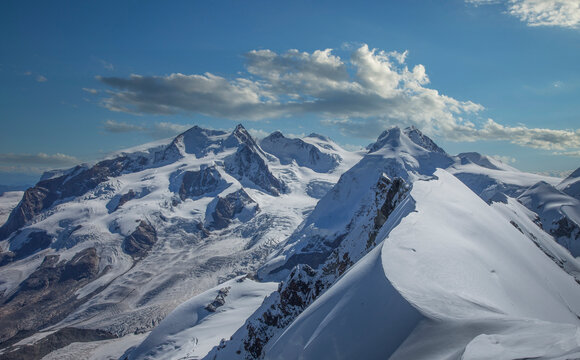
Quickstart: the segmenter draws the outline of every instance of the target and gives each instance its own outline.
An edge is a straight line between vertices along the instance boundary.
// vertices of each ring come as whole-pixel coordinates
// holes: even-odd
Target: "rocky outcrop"
[[[5,252],[0,254],[0,267],[14,261],[16,261],[24,258],[39,251],[47,248],[51,245],[53,238],[44,231],[34,231],[28,234],[27,239],[19,248],[16,248],[11,251]]]
[[[226,228],[234,219],[238,218],[243,221],[249,220],[259,209],[257,203],[249,196],[245,190],[241,189],[223,197],[219,197],[215,200],[215,208],[208,218],[211,219],[208,228],[215,230]]]
[[[20,285],[16,292],[6,299],[0,310],[0,345],[16,336],[18,338],[60,321],[90,297],[79,299],[75,293],[79,289],[99,276],[99,258],[95,248],[88,248],[76,254],[70,261],[59,261],[59,255],[46,256],[41,265],[26,279]]]
[[[376,245],[375,240],[379,231],[395,208],[406,195],[410,189],[406,186],[406,182],[401,178],[397,177],[392,180],[386,176],[382,176],[376,186],[377,192],[377,197],[383,201],[379,209],[377,210],[376,215],[373,221],[373,227],[369,233],[369,237],[365,248],[370,249]]]
[[[195,198],[203,195],[208,196],[226,185],[226,181],[221,176],[219,172],[215,166],[202,166],[199,171],[185,171],[182,176],[182,181],[178,191],[180,199],[184,200],[187,198]]]
[[[239,143],[237,151],[226,159],[225,164],[225,168],[226,172],[236,178],[245,186],[250,182],[262,190],[276,196],[287,191],[287,186],[272,174],[264,159],[266,155],[242,126],[239,125],[225,143]]]
[[[210,312],[216,312],[217,309],[225,304],[225,299],[227,296],[231,287],[226,287],[219,289],[218,293],[213,301],[209,304],[205,306],[205,309]]]
[[[122,246],[124,251],[135,259],[143,258],[151,249],[157,241],[157,234],[155,228],[149,223],[145,221],[141,221],[135,230],[123,240]]]
[[[256,312],[254,316],[249,319],[242,330],[245,335],[241,343],[242,347],[235,352],[242,358],[247,360],[264,358],[264,348],[270,339],[287,326],[315,299],[320,295],[322,288],[318,288],[316,278],[317,272],[307,265],[296,266],[285,282],[280,283],[278,290],[264,300],[264,302]],[[224,342],[208,354],[207,358],[219,358],[221,350],[229,343]]]

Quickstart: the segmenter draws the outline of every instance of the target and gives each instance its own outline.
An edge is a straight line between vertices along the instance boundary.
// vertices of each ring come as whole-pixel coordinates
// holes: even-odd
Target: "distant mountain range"
[[[366,150],[350,153],[323,135],[313,134],[300,139],[288,138],[278,131],[257,142],[240,124],[231,132],[193,127],[166,144],[122,152],[91,166],[85,165],[47,173],[16,202],[14,197],[0,197],[2,208],[13,209],[0,228],[0,359],[84,357],[88,358],[157,359],[295,359],[343,359],[362,358],[423,359],[580,358],[580,261],[580,168],[564,179],[522,172],[492,158],[476,153],[449,154],[414,127],[386,129]]]

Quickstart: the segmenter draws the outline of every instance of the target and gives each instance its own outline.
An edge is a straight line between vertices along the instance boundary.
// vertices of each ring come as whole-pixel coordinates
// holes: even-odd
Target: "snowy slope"
[[[580,260],[574,257],[567,248],[557,243],[554,237],[542,229],[541,222],[538,215],[526,207],[516,199],[506,197],[503,201],[493,201],[490,205],[502,214],[510,224],[526,236],[560,267],[580,282]]]
[[[289,359],[300,353],[302,359],[348,359],[364,353],[363,358],[387,358],[394,353],[393,359],[453,359],[463,354],[463,358],[507,359],[512,354],[518,354],[518,359],[539,356],[563,356],[571,352],[580,352],[580,340],[576,335],[580,330],[580,286],[496,211],[485,203],[449,173],[440,170],[435,173],[436,179],[416,181],[410,194],[414,206],[406,205],[408,213],[376,249],[354,266],[327,292],[318,299],[266,348],[266,358]],[[425,319],[412,336],[395,352],[420,319],[417,309]],[[558,346],[546,347],[550,338],[564,339]],[[429,330],[428,342],[422,335]],[[446,331],[454,326],[455,332]]]
[[[522,193],[528,188],[541,181],[545,182],[554,186],[562,181],[560,178],[546,176],[537,174],[522,172],[493,158],[475,153],[463,153],[455,156],[453,165],[446,169],[458,178],[485,201],[489,201],[497,192],[513,197],[516,197]]]
[[[525,191],[523,194],[518,197],[518,201],[537,214],[544,230],[554,236],[556,240],[571,252],[576,257],[580,256],[580,200],[573,197],[544,182],[539,182]]]

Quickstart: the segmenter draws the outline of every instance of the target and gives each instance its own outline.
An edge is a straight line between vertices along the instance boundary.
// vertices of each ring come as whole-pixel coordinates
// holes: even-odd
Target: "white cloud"
[[[567,170],[563,171],[559,170],[548,170],[544,171],[534,172],[540,175],[549,176],[555,177],[562,178],[562,179],[567,177],[575,170]]]
[[[192,125],[186,125],[167,122],[159,122],[147,125],[140,125],[124,122],[120,122],[112,120],[108,120],[103,123],[103,128],[106,132],[118,134],[121,133],[131,133],[133,132],[146,134],[156,139],[160,139],[176,135],[189,129]]]
[[[506,12],[519,19],[523,22],[530,26],[554,26],[568,28],[578,28],[580,25],[580,1],[576,0],[505,0],[506,8]],[[475,5],[475,6],[500,3],[500,0],[464,0],[468,3]]]
[[[517,160],[513,157],[509,156],[496,155],[492,155],[491,157],[505,164],[515,163],[516,161]]]
[[[76,157],[60,153],[52,154],[41,153],[35,154],[25,154],[5,153],[0,155],[0,164],[35,165],[57,166],[74,164],[80,162]]]
[[[483,5],[487,5],[496,4],[500,3],[502,0],[465,0],[465,2],[471,4],[475,6]]]
[[[159,138],[159,139],[168,137],[176,135],[185,131],[192,127],[192,125],[188,125],[178,124],[167,122],[159,122],[150,127],[145,131],[150,135],[155,138]]]
[[[262,139],[271,134],[261,129],[260,129],[251,128],[247,130],[253,138],[258,139]]]
[[[347,135],[373,139],[385,128],[392,125],[415,125],[430,135],[438,135],[451,141],[503,140],[524,146],[545,149],[562,150],[580,147],[580,133],[574,130],[558,130],[501,125],[492,120],[477,125],[474,118],[484,107],[474,102],[454,99],[428,87],[429,79],[425,67],[419,63],[411,68],[406,65],[407,52],[387,52],[370,48],[364,44],[352,50],[348,61],[332,53],[332,49],[318,50],[311,53],[292,50],[279,54],[270,50],[254,50],[245,55],[248,74],[234,79],[229,79],[209,73],[198,75],[173,74],[166,76],[148,76],[132,75],[128,78],[104,77],[99,79],[112,88],[102,103],[110,110],[144,114],[198,113],[212,117],[248,120],[257,120],[311,114],[320,116],[324,124],[337,127]]]
[[[562,155],[572,157],[580,157],[580,150],[576,150],[572,151],[556,152],[554,152],[554,155]]]
[[[124,122],[119,122],[112,120],[106,120],[103,124],[104,130],[111,133],[119,133],[138,132],[146,130],[144,127],[137,125]]]
[[[82,90],[91,94],[97,94],[99,91],[97,89],[89,88],[82,88]]]
[[[45,77],[46,76],[41,75],[39,75],[36,77],[36,81],[39,82],[45,82],[49,80]]]
[[[506,140],[516,144],[528,147],[543,149],[563,150],[570,148],[580,148],[580,130],[559,130],[540,128],[528,128],[524,126],[510,127],[501,125],[489,118],[482,128],[475,130],[470,134],[466,134],[467,141],[482,140]]]
[[[580,1],[576,0],[510,0],[508,10],[511,15],[518,17],[521,21],[525,22],[530,26],[557,26],[571,28],[577,28],[580,23]]]
[[[112,71],[114,70],[114,65],[111,63],[101,59],[99,59],[99,61],[103,67],[104,68],[107,70]]]

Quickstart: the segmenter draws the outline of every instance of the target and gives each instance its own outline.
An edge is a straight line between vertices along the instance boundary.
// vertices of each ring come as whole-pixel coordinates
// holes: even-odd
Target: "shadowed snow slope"
[[[378,246],[355,265],[332,287],[309,307],[276,339],[271,340],[265,351],[267,359],[294,359],[299,354],[298,358],[305,359],[373,359],[386,358],[395,351],[422,318],[421,314],[406,301],[393,287],[384,274],[381,261],[381,246]]]

